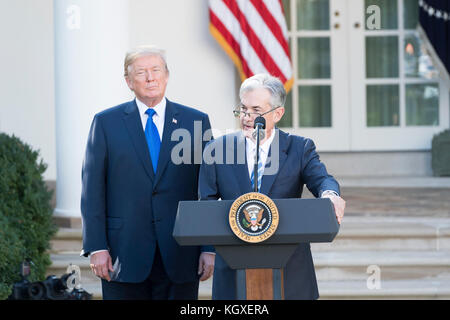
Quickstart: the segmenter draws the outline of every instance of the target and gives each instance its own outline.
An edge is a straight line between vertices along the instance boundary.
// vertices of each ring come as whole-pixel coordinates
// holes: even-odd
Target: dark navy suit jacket
[[[206,142],[203,141],[203,133],[210,128],[208,115],[194,109],[167,100],[163,135],[156,175],[153,170],[149,152],[137,105],[134,100],[98,113],[93,120],[88,139],[82,173],[82,187],[81,208],[83,223],[83,247],[82,254],[86,256],[91,252],[102,249],[109,249],[114,264],[118,258],[120,271],[114,281],[135,283],[144,281],[151,271],[156,245],[158,244],[166,272],[172,281],[178,283],[198,280],[197,272],[198,260],[201,251],[213,251],[213,248],[201,247],[182,247],[177,244],[172,235],[179,200],[198,200],[198,178],[201,153]],[[185,148],[175,148],[179,155],[190,158],[190,163],[175,164],[171,160],[172,148],[181,142],[180,136],[190,137],[192,141],[184,141]],[[174,130],[184,128],[181,134],[174,134],[176,141],[170,141]]]
[[[279,154],[278,170],[273,175],[266,175],[267,165],[262,179],[260,192],[267,195],[272,199],[293,198],[300,198],[305,184],[316,198],[325,190],[332,190],[339,193],[339,186],[336,180],[328,174],[326,168],[320,161],[312,140],[298,136],[288,134],[276,128],[275,132],[276,136],[269,150],[269,158],[273,153],[273,148],[278,148]],[[215,200],[220,198],[224,200],[233,200],[246,193],[253,192],[245,156],[239,160],[239,150],[245,150],[245,137],[239,132],[221,137],[209,143],[205,149],[205,154],[217,155],[220,149],[223,154],[223,164],[203,162],[200,170],[199,195],[201,200]],[[319,297],[314,267],[309,243],[300,244],[284,269],[284,277],[285,299],[315,299]],[[213,282],[213,299],[236,299],[236,272],[228,267],[225,261],[217,253],[216,258]],[[232,165],[226,160],[227,155],[235,161]],[[273,157],[271,161],[277,161],[277,157]]]

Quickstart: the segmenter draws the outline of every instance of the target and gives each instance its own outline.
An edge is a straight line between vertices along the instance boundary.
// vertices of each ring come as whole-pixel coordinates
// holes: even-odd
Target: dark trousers
[[[109,282],[106,280],[102,279],[102,292],[104,300],[197,300],[198,298],[199,281],[189,282],[180,284],[172,282],[166,274],[160,253],[157,246],[151,273],[144,282],[139,283]]]

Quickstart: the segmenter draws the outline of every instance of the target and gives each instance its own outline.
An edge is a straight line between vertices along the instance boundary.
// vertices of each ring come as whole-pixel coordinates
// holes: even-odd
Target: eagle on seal
[[[243,209],[244,214],[247,221],[251,224],[250,229],[253,231],[255,231],[259,229],[257,228],[261,228],[264,222],[260,223],[263,215],[264,209],[265,208],[260,208],[260,210],[251,210],[250,212],[245,209]]]

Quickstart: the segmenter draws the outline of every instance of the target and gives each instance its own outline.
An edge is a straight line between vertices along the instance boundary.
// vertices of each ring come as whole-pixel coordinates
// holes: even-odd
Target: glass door
[[[351,138],[350,139],[350,150],[419,150],[430,149],[432,136],[449,126],[448,88],[439,77],[416,30],[418,11],[417,0],[349,0],[349,61]],[[378,24],[373,22],[378,19]]]
[[[348,86],[348,48],[347,28],[348,18],[347,0],[283,0],[289,32],[290,46],[295,78],[293,87],[288,96],[285,115],[278,126],[286,131],[313,139],[319,150],[334,151],[345,151],[350,149],[349,101]]]

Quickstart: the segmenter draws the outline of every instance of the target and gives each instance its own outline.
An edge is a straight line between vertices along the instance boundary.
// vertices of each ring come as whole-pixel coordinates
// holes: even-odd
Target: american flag
[[[281,0],[209,0],[210,32],[230,57],[239,71],[242,80],[258,73],[268,73],[279,78],[284,84],[287,92],[293,85],[293,74],[289,51],[287,29]]]

